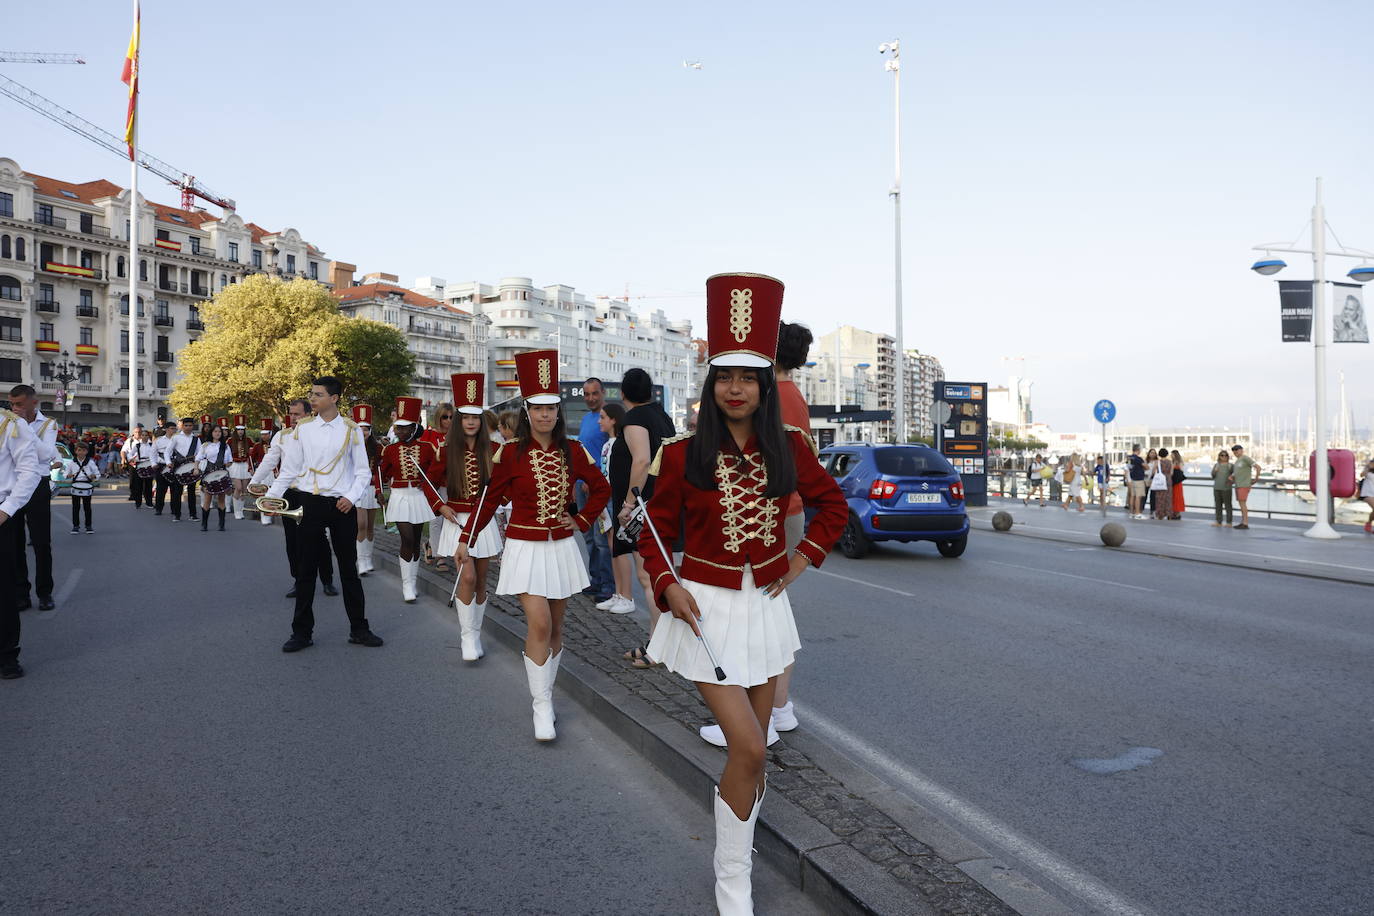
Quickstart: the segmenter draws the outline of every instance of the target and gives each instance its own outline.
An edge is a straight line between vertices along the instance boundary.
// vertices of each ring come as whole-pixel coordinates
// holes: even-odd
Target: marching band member
[[[47,475],[45,466],[38,457],[38,440],[26,421],[10,410],[0,409],[0,679],[15,679],[24,676],[24,670],[19,663],[21,628],[14,561],[17,546],[23,546],[24,531],[15,516]]]
[[[442,453],[445,469],[444,499],[432,499],[431,507],[444,518],[439,548],[440,557],[454,557],[463,528],[491,477],[493,445],[483,414],[484,373],[461,373],[450,376],[459,421],[450,424],[447,443]],[[469,562],[457,564],[461,571],[455,601],[460,622],[462,656],[465,661],[476,661],[484,655],[479,637],[487,603],[487,577],[490,558],[502,552],[502,537],[494,520],[483,528],[469,551]]]
[[[232,451],[225,437],[226,427],[219,425],[211,426],[209,439],[202,443],[197,462],[202,482],[202,505],[201,528],[202,532],[207,531],[211,504],[214,503],[218,513],[218,531],[225,531],[226,510],[224,493],[212,493],[204,481],[205,475],[215,471],[225,471],[232,462]]]
[[[433,425],[424,429],[421,438],[431,443],[440,455],[448,441],[454,413],[454,405],[447,403],[440,403],[435,409]],[[437,571],[447,571],[447,555],[439,550],[439,545],[442,528],[442,520],[436,517],[429,525],[428,536],[425,545],[425,563],[435,565]],[[445,485],[442,480],[436,478],[435,483],[441,498],[446,498]]]
[[[244,502],[246,486],[252,475],[250,469],[250,452],[252,445],[246,434],[246,414],[235,414],[233,418],[234,425],[228,439],[232,462],[229,467],[229,474],[233,484],[231,502],[235,517],[238,521],[243,519]]]
[[[262,418],[261,423],[259,440],[253,443],[249,451],[250,482],[265,459],[271,444],[272,437],[275,430],[275,424],[272,418]],[[261,524],[269,526],[272,522],[272,516],[267,513],[259,513]]]
[[[369,464],[369,485],[357,504],[358,516],[357,546],[359,575],[363,577],[375,569],[372,560],[374,541],[374,529],[376,513],[380,506],[380,477],[378,469],[382,447],[372,435],[373,409],[368,404],[357,404],[352,407],[352,418],[362,434]]]
[[[20,384],[10,390],[12,411],[24,419],[36,438],[36,450],[45,478],[30,496],[18,515],[21,525],[27,528],[28,540],[32,545],[34,554],[33,589],[41,609],[46,610],[54,608],[51,537],[51,489],[47,474],[52,467],[61,465],[56,446],[57,423],[41,414],[36,390],[31,386]],[[15,557],[15,566],[20,610],[31,607],[26,544],[21,536]]]
[[[194,419],[187,417],[181,419],[181,431],[171,436],[167,466],[165,473],[174,475],[178,467],[189,462],[197,462],[201,440],[194,432]],[[173,476],[170,482],[173,520],[178,523],[181,519],[181,504],[183,489],[186,494],[189,517],[193,520],[197,519],[196,496],[196,484],[194,480],[184,485]],[[208,440],[210,423],[202,422],[201,427],[203,437]],[[208,414],[201,419],[208,422]]]
[[[136,436],[130,438],[127,461],[131,480],[131,490],[136,509],[153,507],[153,478],[145,476],[139,472],[146,462],[156,463],[156,450],[151,431],[141,428]]]
[[[249,486],[249,492],[257,496],[266,495],[269,487],[279,475],[284,444],[295,424],[305,419],[310,411],[309,400],[298,398],[289,402],[287,412],[283,419],[283,429],[276,433]],[[300,574],[301,555],[299,526],[293,519],[283,516],[282,521],[287,558],[293,585],[284,597],[296,599],[298,591],[296,582]],[[323,529],[312,535],[320,541],[314,552],[318,559],[318,575],[325,595],[331,596],[339,594],[333,583],[333,569],[328,541]],[[300,508],[303,503],[303,493],[291,486],[284,493],[290,508]]]
[[[430,497],[438,495],[433,482],[444,470],[437,445],[424,439],[420,422],[421,399],[413,397],[398,397],[393,428],[397,441],[383,448],[379,464],[379,474],[384,484],[391,488],[385,514],[387,522],[396,525],[400,541],[398,556],[401,573],[403,601],[413,604],[417,598],[416,584],[420,563],[420,539],[423,524],[436,519],[430,508]]]
[[[72,482],[70,488],[72,527],[70,533],[77,536],[80,532],[80,513],[84,509],[86,534],[93,534],[91,511],[93,490],[95,483],[100,477],[99,463],[91,454],[91,450],[87,443],[78,440],[74,448],[74,459],[69,459],[63,462],[63,475]]]
[[[786,589],[809,566],[820,566],[848,520],[847,503],[833,479],[822,468],[805,433],[782,424],[774,370],[783,288],[781,282],[758,274],[716,275],[707,280],[708,369],[695,433],[663,442],[650,471],[658,477],[638,547],[651,577],[655,602],[673,617],[661,619],[648,645],[648,656],[693,682],[725,733],[728,757],[715,796],[716,843],[714,857],[716,902],[722,916],[751,913],[751,849],[756,818],[765,793],[765,735],[771,715],[774,685],[800,645]],[[787,555],[784,518],[789,496],[794,490],[816,513],[795,552]],[[654,534],[670,545],[681,526],[686,544],[678,579]],[[726,677],[719,681],[703,640],[709,645]]]
[[[496,453],[492,475],[481,509],[468,518],[454,560],[463,565],[470,555],[467,545],[475,533],[485,531],[499,505],[509,499],[513,505],[496,592],[518,595],[528,624],[524,660],[532,704],[535,739],[545,742],[556,738],[552,693],[561,657],[563,617],[568,597],[590,584],[587,571],[572,533],[589,529],[606,504],[610,487],[580,443],[568,440],[560,403],[557,351],[549,349],[516,354],[515,361],[524,408],[514,439]],[[587,484],[588,497],[580,513],[573,504],[573,486],[578,479]]]
[[[129,435],[122,444],[119,451],[119,460],[128,471],[130,480],[130,490],[127,499],[136,503],[136,508],[139,508],[139,499],[137,494],[141,494],[141,487],[136,481],[137,476],[134,472],[137,462],[135,454],[135,446],[141,441],[144,430],[143,424],[137,422]]]
[[[158,473],[153,479],[155,490],[155,516],[162,516],[171,482],[168,469],[172,454],[174,435],[178,426],[172,421],[167,421],[156,431],[154,441],[154,456],[157,462]]]
[[[292,486],[300,483],[303,516],[299,524],[300,561],[298,565],[297,594],[291,636],[281,649],[293,653],[312,645],[314,580],[321,550],[326,549],[324,533],[327,529],[337,562],[350,629],[349,643],[370,647],[381,647],[384,641],[371,632],[365,614],[365,595],[356,567],[356,502],[370,484],[368,464],[361,434],[352,420],[340,415],[337,408],[343,387],[335,377],[324,376],[314,380],[309,401],[316,414],[297,423],[290,438],[283,442],[281,472],[266,495],[279,498]]]

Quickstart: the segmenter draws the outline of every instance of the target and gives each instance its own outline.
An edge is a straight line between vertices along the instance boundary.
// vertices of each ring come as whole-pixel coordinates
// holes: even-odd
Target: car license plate
[[[906,496],[906,501],[913,504],[926,503],[938,503],[942,502],[942,496],[938,493],[908,493]]]

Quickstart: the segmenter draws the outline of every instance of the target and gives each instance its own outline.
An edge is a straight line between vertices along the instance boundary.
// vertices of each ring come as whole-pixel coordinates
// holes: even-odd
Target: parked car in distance
[[[942,557],[959,557],[966,549],[969,527],[961,477],[951,464],[934,449],[923,445],[875,445],[863,443],[839,443],[822,450],[819,458],[829,474],[835,478],[849,505],[849,519],[838,545],[846,557],[860,558],[869,553],[875,543],[886,541],[933,541]]]

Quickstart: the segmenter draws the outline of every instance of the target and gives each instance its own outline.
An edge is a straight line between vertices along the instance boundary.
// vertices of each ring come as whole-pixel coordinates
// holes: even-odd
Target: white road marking
[[[1116,582],[1108,580],[1071,574],[1040,568],[991,560],[983,560],[987,563],[1034,572],[1038,574],[1049,574],[1078,580],[1094,582],[1116,587],[1154,593],[1155,589]]]
[[[83,569],[78,567],[71,571],[54,597],[55,608],[51,611],[42,612],[46,615],[55,614],[57,610],[64,607],[82,576]]]
[[[812,571],[818,574],[828,576],[871,588],[877,589],[900,595],[905,597],[916,598],[917,596],[913,593],[877,584],[863,580],[842,575],[824,570],[817,569]]]
[[[1024,863],[1071,894],[1101,911],[1119,916],[1150,916],[1151,911],[1130,902],[1100,881],[951,792],[924,775],[904,765],[818,713],[811,707],[796,703],[798,717],[804,718],[807,728],[858,757],[861,763],[897,786],[915,800],[965,828]]]

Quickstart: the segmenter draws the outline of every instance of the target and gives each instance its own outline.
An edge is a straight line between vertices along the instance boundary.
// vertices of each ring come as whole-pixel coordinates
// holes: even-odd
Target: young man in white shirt
[[[48,472],[58,459],[56,444],[58,428],[55,421],[44,416],[39,409],[37,393],[31,386],[23,384],[13,387],[9,393],[13,411],[25,421],[35,436],[35,451],[43,476],[16,516],[22,527],[26,527],[34,554],[34,575],[32,585],[29,579],[25,538],[21,534],[15,547],[15,579],[19,610],[32,608],[31,587],[38,600],[40,610],[50,610],[54,608],[51,535],[51,487]]]
[[[15,517],[39,486],[47,481],[46,467],[40,463],[37,452],[37,439],[26,421],[11,411],[0,409],[0,679],[15,679],[23,676],[24,671],[19,662],[21,625],[16,590],[15,561],[16,547],[23,548],[24,532],[21,521]]]
[[[314,380],[309,401],[315,415],[296,424],[290,437],[283,437],[281,471],[266,495],[279,498],[291,487],[301,490],[303,515],[298,528],[297,594],[291,636],[281,650],[292,653],[313,645],[314,616],[313,611],[314,580],[322,544],[320,533],[329,531],[350,626],[349,643],[379,648],[384,642],[371,632],[365,614],[365,595],[356,567],[356,542],[357,520],[354,504],[371,484],[368,459],[361,434],[352,420],[339,414],[341,386],[337,378],[326,376]]]
[[[135,471],[137,460],[135,453],[140,440],[143,429],[143,423],[135,424],[133,429],[122,445],[119,454],[121,465],[128,472],[129,478],[129,492],[127,497],[128,501],[138,502],[136,496],[140,491],[139,485],[135,482],[137,478]]]
[[[281,465],[282,443],[292,432],[293,427],[310,415],[310,401],[299,397],[289,402],[287,415],[292,425],[277,432],[272,438],[266,454],[249,483],[249,493],[255,496],[265,494]],[[297,598],[296,580],[300,555],[299,544],[299,527],[293,519],[282,517],[289,571],[293,584],[284,597]],[[316,531],[319,542],[316,552],[318,559],[318,575],[325,596],[337,596],[338,592],[334,585],[334,573],[327,536],[324,529]],[[293,487],[286,489],[285,496],[291,509],[299,508],[302,503],[301,492]],[[270,522],[270,516],[264,515],[262,520]]]
[[[167,474],[173,473],[180,464],[197,461],[199,451],[200,441],[195,432],[195,419],[184,416],[181,420],[181,430],[173,435],[169,446]],[[188,513],[191,520],[197,520],[196,485],[194,481],[184,485],[173,478],[170,484],[173,521],[181,521],[181,503],[183,491],[187,494]]]

